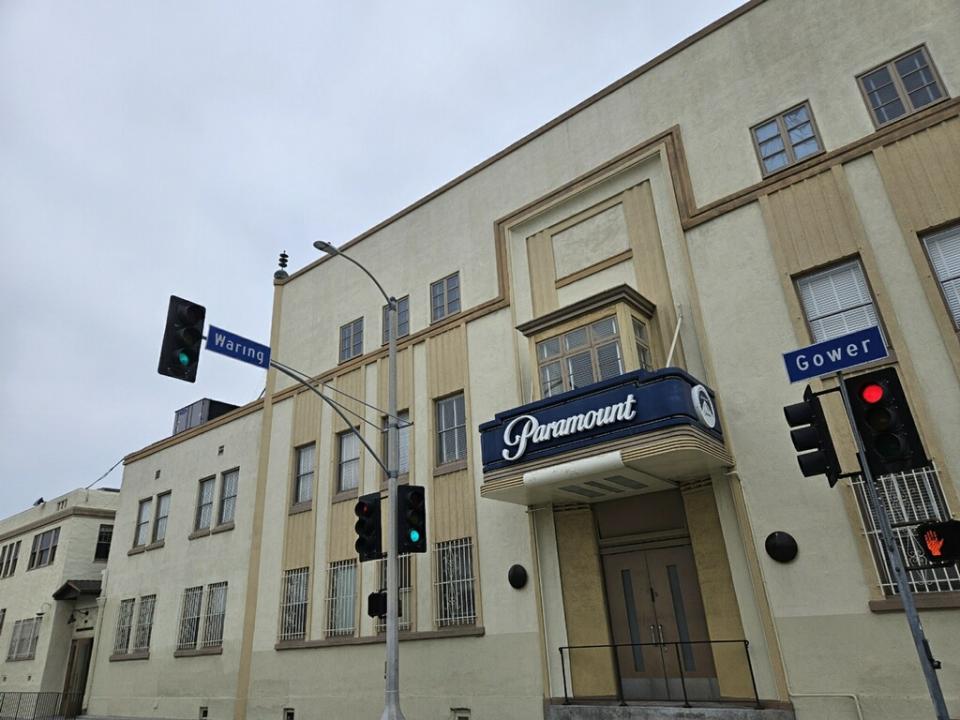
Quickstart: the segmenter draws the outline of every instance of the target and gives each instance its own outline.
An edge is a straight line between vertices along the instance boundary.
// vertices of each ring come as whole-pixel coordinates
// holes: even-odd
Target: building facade
[[[930,463],[878,482],[909,562],[917,561],[911,527],[959,512],[960,278],[960,14],[951,0],[869,4],[767,0],[749,3],[343,247],[400,299],[399,384],[401,480],[426,488],[429,552],[401,558],[401,697],[408,718],[561,717],[579,702],[676,704],[682,697],[717,706],[754,698],[784,718],[931,718],[930,702],[858,475],[836,485],[800,475],[782,411],[803,393],[786,379],[782,352],[879,325],[889,357],[866,369],[895,368]],[[334,255],[275,279],[272,357],[306,374],[349,413],[346,422],[309,390],[270,370],[264,399],[128,456],[97,657],[88,696],[90,714],[103,716],[276,718],[367,717],[383,702],[383,629],[364,613],[366,595],[385,585],[380,562],[359,563],[353,543],[356,497],[384,489],[383,472],[355,437],[381,449],[388,393],[382,297],[359,271]],[[954,567],[913,573],[912,581],[950,708],[960,704],[960,575]],[[850,435],[834,395],[823,399],[844,469],[855,468]],[[796,538],[796,559],[777,563],[764,546],[777,531]],[[815,390],[836,387],[830,378],[812,381]]]

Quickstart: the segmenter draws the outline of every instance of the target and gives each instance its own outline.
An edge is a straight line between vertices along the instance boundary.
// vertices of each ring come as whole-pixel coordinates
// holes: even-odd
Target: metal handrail
[[[572,703],[568,692],[564,651],[587,649],[611,649],[612,652],[617,683],[617,699],[622,707],[627,704],[624,697],[622,677],[617,649],[622,648],[649,647],[661,647],[661,662],[663,662],[662,648],[673,645],[676,654],[683,697],[683,707],[687,708],[692,707],[689,701],[680,649],[680,645],[699,645],[738,644],[743,646],[752,686],[755,708],[762,709],[757,688],[755,676],[749,651],[749,641],[745,639],[664,641],[641,643],[615,643],[563,646],[559,647],[564,695],[564,704],[568,705]],[[664,678],[666,681],[666,667],[664,663]],[[666,687],[669,701],[669,685]],[[572,661],[570,665],[572,671]]]
[[[76,718],[83,695],[79,692],[73,693],[41,692],[12,692],[0,691],[0,720],[55,720]]]

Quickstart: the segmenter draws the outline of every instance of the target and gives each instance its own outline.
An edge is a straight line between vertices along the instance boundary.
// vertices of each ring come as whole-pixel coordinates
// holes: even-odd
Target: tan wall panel
[[[397,405],[399,410],[408,409],[412,411],[413,397],[412,393],[413,383],[412,357],[414,353],[411,346],[397,352]],[[388,369],[389,365],[388,360],[385,356],[378,361],[378,399],[377,404],[379,408],[386,410],[388,405]]]
[[[465,326],[459,325],[449,331],[427,339],[427,374],[429,395],[433,399],[459,391],[465,388],[467,380],[467,362]]]
[[[330,529],[328,545],[328,562],[333,562],[352,559],[356,557],[356,550],[354,546],[356,537],[354,527],[356,520],[354,513],[355,500],[334,503],[331,507],[329,517]]]
[[[528,265],[530,269],[530,284],[534,317],[540,316],[558,308],[559,304],[556,286],[556,280],[555,261],[551,236],[548,231],[542,231],[527,238],[527,245]]]
[[[317,395],[309,391],[297,393],[294,403],[293,444],[298,446],[313,442],[318,438],[320,422],[322,401]]]
[[[314,511],[307,511],[287,516],[284,552],[284,570],[313,566],[314,530]]]
[[[555,264],[555,273],[558,279],[563,279],[629,250],[629,244],[621,196],[616,197],[576,216],[573,221],[560,224],[562,228],[551,229],[551,240]]]
[[[445,474],[433,478],[431,485],[433,500],[431,504],[431,522],[433,529],[431,542],[441,542],[466,537],[475,537],[475,523],[474,494],[469,472],[465,470]]]
[[[605,597],[603,591],[604,583],[592,512],[587,508],[554,513],[568,645],[610,644]],[[612,657],[609,651],[600,649],[571,651],[570,666],[573,697],[615,696],[617,684]]]
[[[365,390],[363,368],[358,368],[336,378],[331,384],[338,389],[356,398],[363,400]],[[364,406],[343,394],[328,390],[327,394],[334,396],[337,402],[349,410],[346,415],[355,426],[361,422],[357,415],[364,416],[365,410]],[[341,432],[349,426],[334,412],[334,426],[335,432]]]

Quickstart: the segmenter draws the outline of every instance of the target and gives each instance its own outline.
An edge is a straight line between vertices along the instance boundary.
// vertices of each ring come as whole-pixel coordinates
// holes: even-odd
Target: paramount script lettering
[[[241,355],[257,361],[260,365],[264,365],[266,356],[263,350],[237,342],[222,334],[215,331],[213,337],[213,344],[217,347],[222,348],[227,351]]]
[[[632,420],[636,415],[636,400],[631,392],[624,401],[601,408],[570,416],[563,419],[542,424],[532,415],[520,415],[509,422],[504,431],[504,442],[507,447],[514,449],[512,455],[508,448],[501,453],[504,460],[510,461],[515,460],[522,456],[530,443],[535,444],[562,437],[578,432],[626,420]]]

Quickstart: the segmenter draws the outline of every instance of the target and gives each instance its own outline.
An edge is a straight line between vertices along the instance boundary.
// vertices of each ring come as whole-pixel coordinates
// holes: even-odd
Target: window
[[[140,597],[140,603],[134,636],[133,649],[134,652],[145,652],[149,650],[152,631],[153,618],[156,599],[156,595],[149,595]]]
[[[437,449],[437,464],[440,466],[466,459],[466,429],[464,399],[463,392],[450,397],[436,401]]]
[[[202,612],[204,591],[203,586],[198,586],[185,589],[182,601],[177,646],[177,650],[195,650],[199,642],[202,648],[220,647],[222,643],[227,593],[227,582],[219,582],[207,586],[205,612]],[[201,617],[203,617],[203,630],[201,639]]]
[[[878,325],[878,318],[872,297],[859,259],[813,273],[797,280],[797,287],[814,343],[842,336],[846,334]]]
[[[404,410],[398,412],[397,416],[399,425],[398,430],[399,461],[398,468],[398,474],[402,476],[409,473],[409,442],[410,434],[409,411]],[[383,429],[381,435],[383,457],[387,459],[388,453],[388,424],[389,418],[385,416],[382,420],[382,425]]]
[[[0,551],[0,578],[5,578],[13,575],[16,569],[21,541],[16,541],[5,545]]]
[[[822,150],[809,104],[803,103],[755,126],[751,130],[755,147],[764,175],[768,175],[808,158]]]
[[[944,97],[938,75],[925,47],[920,46],[858,77],[860,86],[876,126],[882,126]]]
[[[147,544],[149,533],[150,512],[152,504],[152,497],[139,502],[136,528],[135,530],[134,547],[143,546]]]
[[[236,469],[222,474],[221,495],[220,506],[218,516],[218,524],[223,524],[233,522],[235,515],[236,499],[238,492],[239,470]]]
[[[18,660],[29,660],[34,658],[37,645],[42,618],[38,616],[30,619],[16,621],[14,625],[7,657],[7,661]]]
[[[456,313],[461,310],[460,298],[459,273],[455,273],[431,284],[431,322],[435,322],[443,318]]]
[[[632,321],[633,328],[639,366],[639,369],[651,371],[654,369],[653,359],[648,332],[647,324],[634,317]]]
[[[297,640],[304,639],[306,635],[306,629],[308,606],[309,568],[304,567],[285,571],[283,575],[283,591],[280,612],[281,623],[279,640]]]
[[[152,542],[156,543],[164,540],[166,531],[170,507],[171,495],[169,492],[157,496],[157,503],[156,514],[153,527]]]
[[[135,598],[123,599],[120,604],[114,642],[113,654],[126,654],[128,651],[134,614]]]
[[[436,566],[435,571],[436,614],[435,620],[438,627],[457,625],[470,625],[476,623],[476,614],[471,537],[437,543],[435,547]]]
[[[355,624],[356,572],[357,560],[348,560],[331,563],[328,571],[327,618],[326,636],[334,636],[353,635]]]
[[[960,223],[923,237],[923,242],[931,265],[939,283],[947,308],[956,328],[960,331]]]
[[[610,316],[536,344],[542,398],[544,398],[591,384],[597,381],[617,376],[623,372],[623,363],[616,317]]]
[[[207,589],[207,599],[202,644],[202,648],[218,647],[222,646],[227,592],[227,582],[220,582],[209,585]]]
[[[113,525],[100,525],[95,552],[94,560],[107,560],[112,540],[113,529]]]
[[[34,536],[32,548],[28,566],[28,570],[49,565],[54,562],[60,532],[59,528],[55,528]]]
[[[398,555],[398,568],[399,630],[406,631],[411,629],[412,625],[411,619],[413,615],[413,587],[411,570],[412,566],[410,553]],[[387,588],[387,565],[386,558],[382,558],[377,561],[380,588]],[[385,632],[386,626],[386,617],[379,617],[375,619],[377,632]]]
[[[177,645],[177,650],[194,649],[198,640],[203,587],[198,586],[185,589],[182,601],[179,628],[179,633]]]
[[[199,483],[198,496],[194,530],[197,531],[210,528],[212,521],[215,478],[212,477],[203,479]]]
[[[409,321],[409,295],[397,300],[397,314],[398,330],[397,337],[400,338],[409,335],[410,330]],[[388,343],[388,306],[384,305],[382,313],[382,344]]]
[[[315,450],[315,444],[311,444],[296,449],[296,472],[293,493],[293,505],[310,502],[312,498],[312,489],[314,472]]]
[[[5,618],[6,609],[0,609],[0,635],[2,635],[2,631]]]
[[[362,355],[363,349],[363,319],[362,317],[340,327],[340,344],[339,361],[343,362],[352,358]]]
[[[354,432],[349,430],[338,434],[338,444],[339,450],[337,491],[342,492],[355,489],[359,486],[360,446],[359,440]]]

